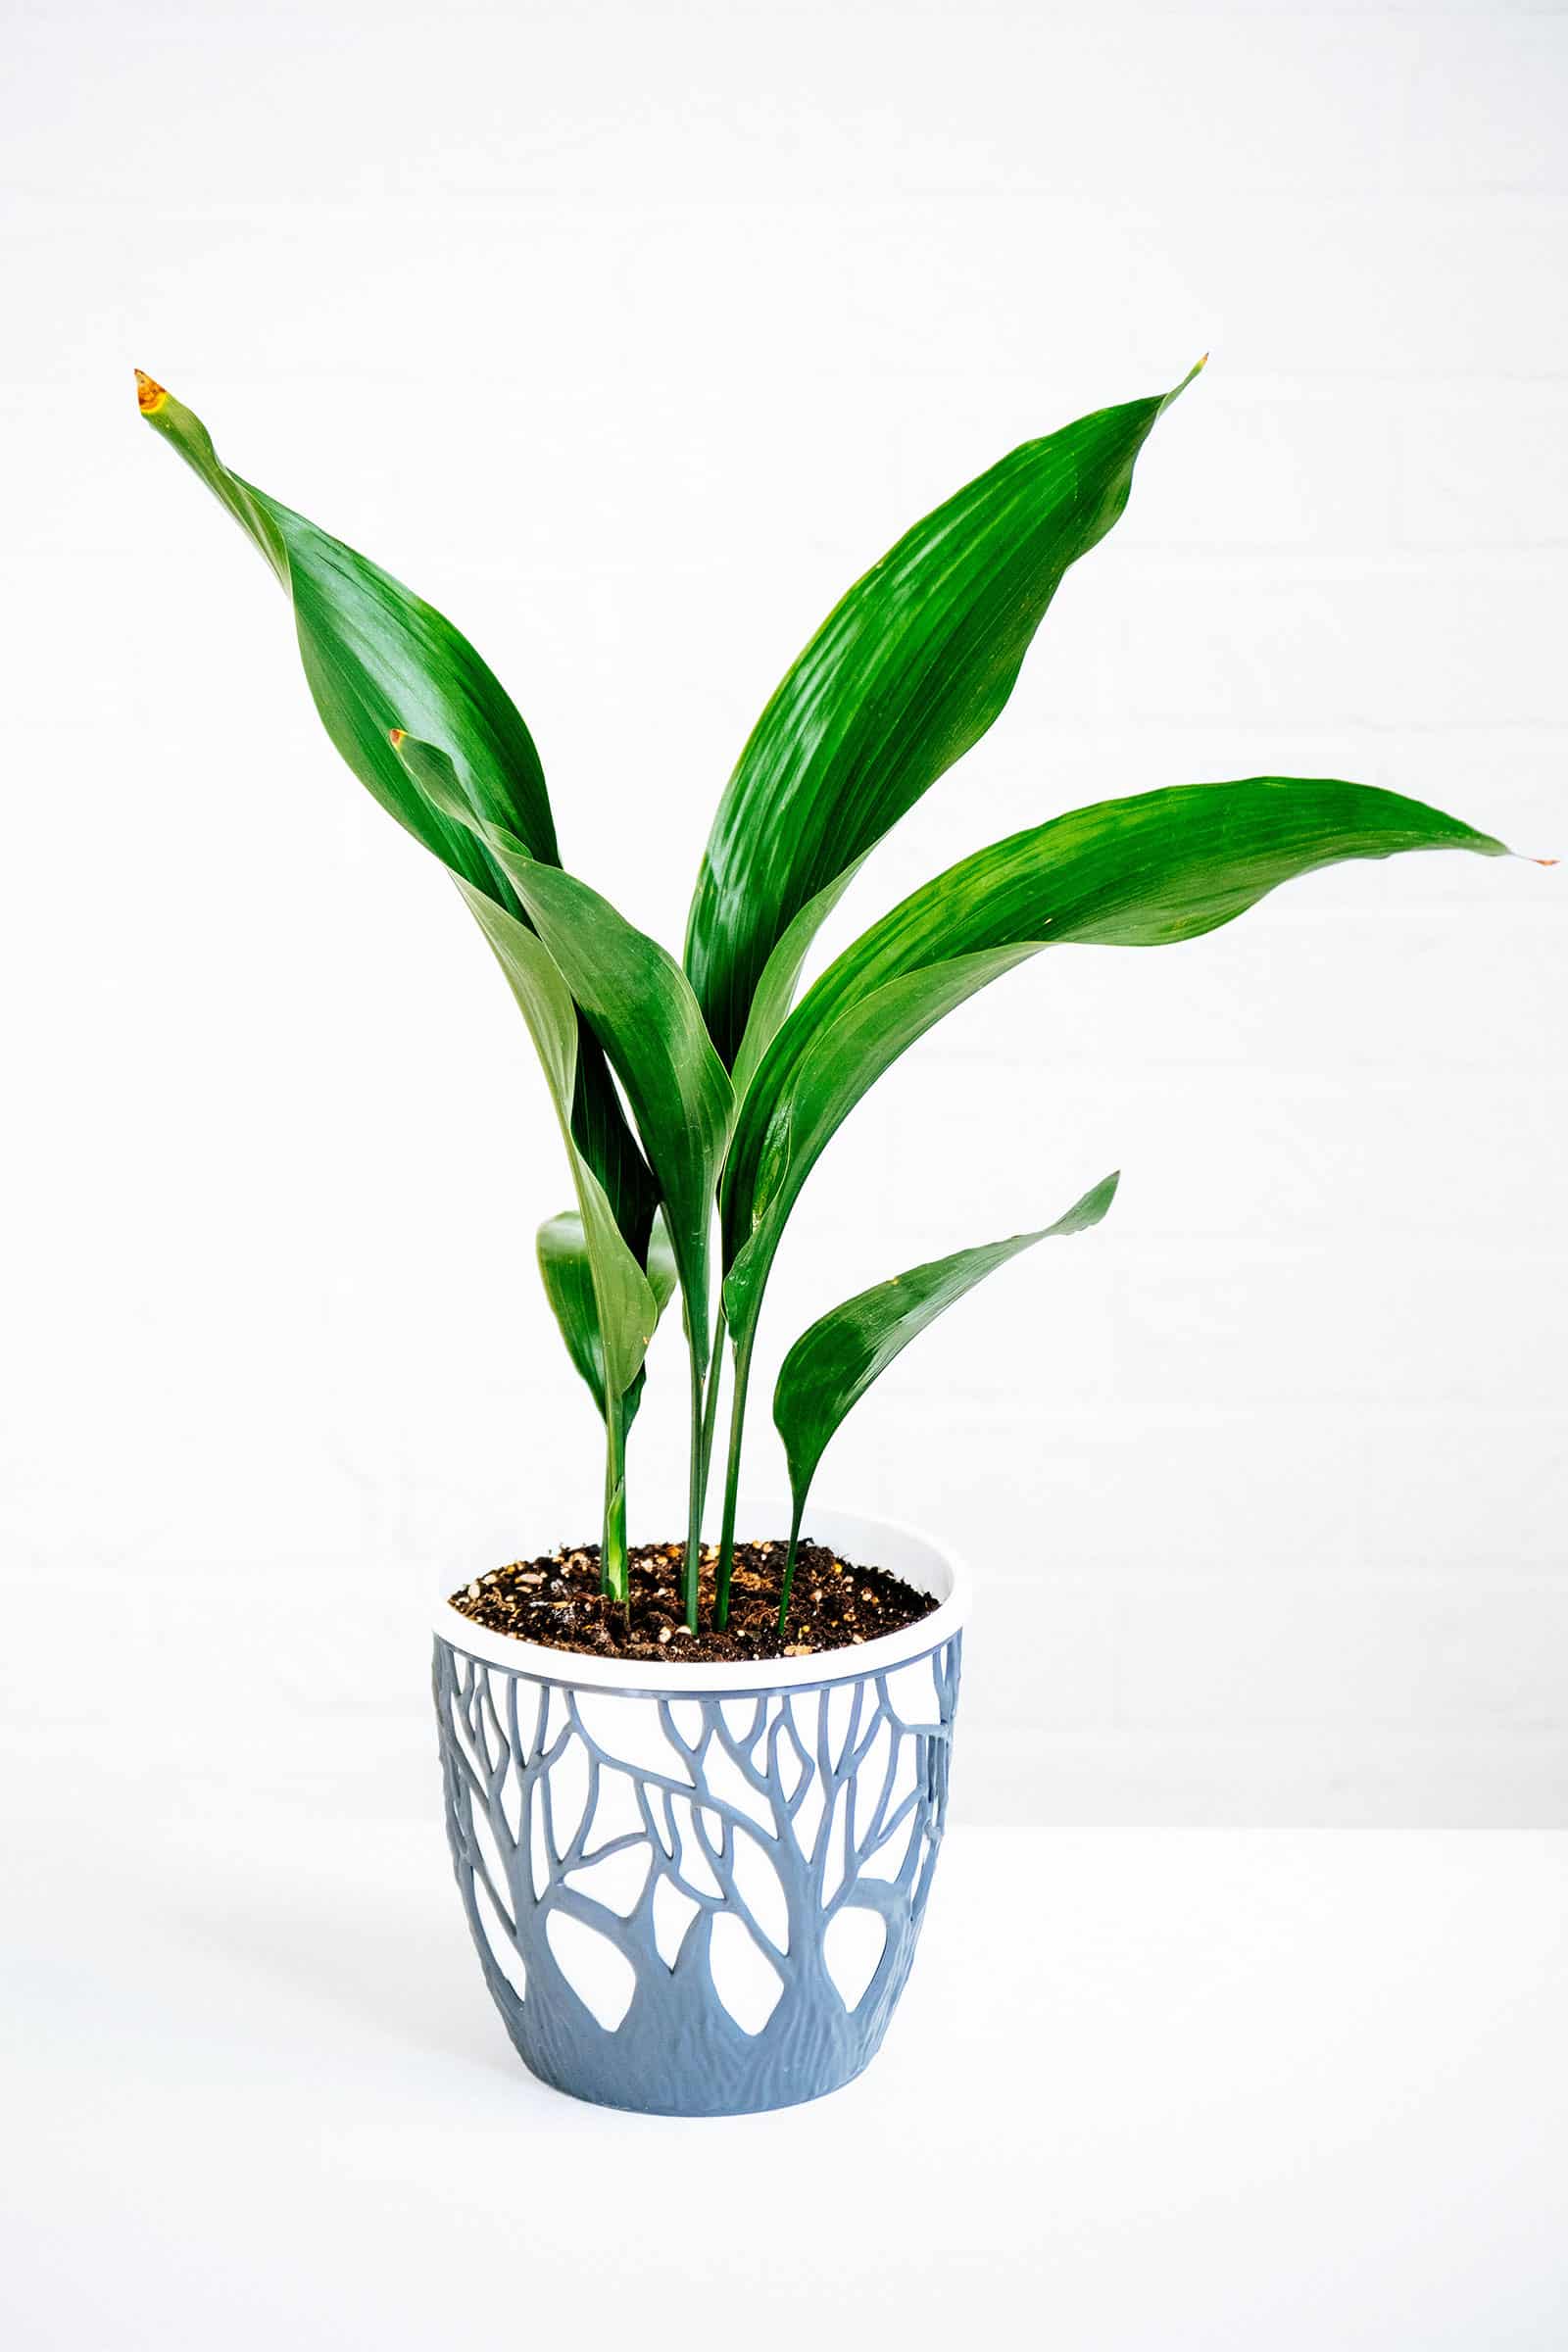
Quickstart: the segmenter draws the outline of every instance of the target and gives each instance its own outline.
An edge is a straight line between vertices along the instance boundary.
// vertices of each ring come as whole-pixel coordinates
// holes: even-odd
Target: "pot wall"
[[[925,1540],[886,1523],[813,1508],[810,1530],[848,1558],[882,1565],[941,1598],[921,1625],[853,1649],[746,1667],[626,1668],[488,1634],[444,1604],[438,1616],[434,1674],[449,1837],[459,1886],[490,1993],[524,2063],[556,2087],[604,2104],[670,2114],[724,2114],[773,2108],[819,2095],[854,2078],[875,2053],[909,1970],[943,1835],[967,1588],[957,1564]]]

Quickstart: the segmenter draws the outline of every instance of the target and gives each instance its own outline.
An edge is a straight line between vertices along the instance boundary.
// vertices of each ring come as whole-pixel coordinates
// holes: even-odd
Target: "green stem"
[[[602,1543],[601,1591],[611,1598],[630,1607],[626,1530],[624,1399],[620,1396],[606,1399],[606,1471]]]
[[[701,1547],[701,1523],[705,1495],[708,1458],[704,1436],[705,1408],[704,1385],[695,1348],[690,1349],[690,1457],[687,1545],[683,1585],[685,1624],[694,1635],[698,1631]],[[715,1356],[710,1365],[710,1378],[716,1387],[718,1362]]]
[[[733,1565],[734,1538],[745,1411],[755,1326],[744,1335],[736,1338],[733,1350],[733,1388],[721,1532],[715,1575],[714,1626],[721,1631],[727,1626],[730,1583]]]
[[[778,1632],[781,1638],[785,1632],[796,1563],[805,1500],[804,1495],[796,1499],[781,1588],[781,1594],[778,1618]]]
[[[702,1439],[702,1497],[706,1504],[716,1426],[720,1380],[727,1328],[727,1316],[721,1299],[717,1317],[704,1409]]]

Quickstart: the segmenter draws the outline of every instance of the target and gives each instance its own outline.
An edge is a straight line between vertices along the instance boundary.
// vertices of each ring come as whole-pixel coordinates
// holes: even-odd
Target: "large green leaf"
[[[447,618],[373,563],[224,466],[201,418],[167,392],[138,374],[141,413],[234,516],[270,564],[291,598],[301,658],[322,724],[346,761],[384,808],[447,863],[509,903],[478,843],[430,809],[394,755],[388,730],[400,726],[440,747],[452,760],[473,808],[515,833],[536,857],[558,858],[552,812],[537,752],[520,714],[480,657]]]
[[[956,1003],[1029,954],[1068,941],[1146,947],[1190,939],[1234,919],[1268,892],[1297,875],[1333,862],[1441,847],[1505,856],[1503,845],[1441,811],[1386,791],[1338,781],[1255,778],[1176,788],[1077,810],[981,851],[915,892],[843,953],[789,1015],[763,1058],[738,1117],[722,1190],[727,1303],[738,1338],[754,1322],[783,1223],[810,1166],[853,1105],[896,1055]]]
[[[785,1446],[798,1531],[811,1481],[827,1444],[857,1401],[910,1342],[992,1271],[1044,1239],[1080,1233],[1099,1223],[1108,1210],[1120,1180],[1115,1172],[1086,1194],[1068,1212],[1049,1227],[962,1250],[913,1268],[854,1297],[820,1317],[791,1348],[780,1370],[773,1400],[774,1419]]]
[[[515,914],[520,904],[478,832],[433,806],[394,748],[393,731],[406,728],[440,748],[453,764],[465,808],[507,828],[540,859],[558,859],[554,823],[538,755],[520,714],[480,657],[447,618],[374,564],[225,467],[199,416],[138,370],[138,404],[150,426],[169,442],[248,534],[290,596],[301,659],[317,709],[331,741],[376,801],[455,873]],[[653,1192],[597,1044],[585,1031],[579,1035],[572,1125],[576,1143],[599,1178],[634,1253],[645,1250],[654,1207]]]
[[[731,1071],[735,1104],[742,1102],[770,1044],[789,1012],[802,967],[817,931],[847,890],[864,859],[857,859],[812,899],[794,918],[771,951],[751,1003],[746,1027]]]
[[[543,1287],[573,1363],[588,1388],[602,1419],[607,1413],[603,1344],[593,1281],[593,1270],[582,1215],[575,1209],[562,1212],[539,1226],[536,1250]],[[661,1318],[676,1284],[676,1270],[662,1213],[655,1217],[646,1269],[657,1315]],[[642,1396],[647,1373],[643,1368],[622,1396],[623,1430],[629,1430]]]
[[[458,883],[496,955],[525,1019],[544,1069],[569,1161],[581,1223],[598,1341],[598,1392],[601,1399],[621,1397],[637,1379],[658,1320],[658,1302],[649,1279],[622,1238],[600,1183],[572,1139],[570,1119],[578,1037],[576,1010],[569,992],[546,946],[527,926],[472,884]],[[577,1318],[577,1337],[568,1337],[574,1359],[583,1370],[581,1334],[589,1327],[586,1312]]]
[[[1125,506],[1138,453],[1174,392],[1097,413],[1012,452],[913,527],[843,599],[777,688],[742,754],[713,822],[689,918],[685,960],[721,1055],[733,1065],[761,975],[778,941],[810,902],[824,894],[993,723],[1008,699],[1026,651],[1067,567],[1108,532]]]
[[[621,1080],[661,1196],[700,1372],[706,1369],[710,1323],[710,1271],[715,1194],[730,1128],[733,1094],[685,973],[664,948],[625,920],[606,900],[577,878],[533,858],[512,832],[464,808],[452,763],[438,748],[399,735],[398,749],[430,803],[475,828],[535,927]]]
[[[809,1172],[843,1121],[881,1073],[957,1004],[1036,952],[1032,945],[1009,945],[933,964],[874,989],[822,1031],[789,1090],[781,1095],[750,1172],[749,1230],[743,1231],[726,1177],[726,1229],[732,1224],[737,1243],[722,1293],[729,1324],[739,1340],[754,1328],[763,1289],[786,1223]]]

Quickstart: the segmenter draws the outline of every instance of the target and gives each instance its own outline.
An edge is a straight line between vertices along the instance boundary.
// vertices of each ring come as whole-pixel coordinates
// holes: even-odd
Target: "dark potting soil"
[[[692,1662],[747,1662],[850,1647],[915,1623],[935,1609],[937,1601],[885,1571],[855,1565],[823,1546],[803,1539],[798,1551],[788,1623],[781,1637],[777,1626],[780,1587],[787,1546],[783,1541],[735,1544],[728,1627],[712,1630],[714,1546],[704,1546],[700,1574],[700,1631],[694,1636],[684,1626],[680,1588],[685,1558],[684,1544],[634,1546],[629,1555],[629,1606],[612,1602],[599,1592],[600,1546],[596,1544],[493,1570],[451,1596],[454,1608],[490,1630],[564,1650],[679,1665]]]

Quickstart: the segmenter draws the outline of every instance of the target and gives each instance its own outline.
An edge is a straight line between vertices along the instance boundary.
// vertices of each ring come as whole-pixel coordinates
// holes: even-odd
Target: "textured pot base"
[[[642,2068],[612,2033],[597,2066],[582,2063],[587,2055],[580,2044],[571,2050],[564,2073],[537,2048],[522,2020],[527,2003],[518,2003],[508,1985],[490,1984],[514,2047],[531,2074],[553,2090],[588,2103],[650,2115],[716,2117],[774,2111],[824,2097],[858,2078],[876,2054],[897,1991],[889,2001],[874,2041],[864,2047],[857,2036],[848,2050],[823,2050],[808,2031],[749,2037],[729,2066],[714,2067],[709,2038],[704,2036],[705,2058],[700,2066],[682,2066],[677,2053],[664,2053],[653,2067]]]
[[[523,2062],[547,2084],[593,2103],[671,2116],[766,2112],[821,2096],[854,2079],[874,2056],[909,1971],[943,1833],[962,1635],[956,1634],[883,1672],[735,1696],[678,1696],[583,1690],[492,1664],[438,1637],[433,1664],[449,1835],[457,1878],[488,1986]]]

